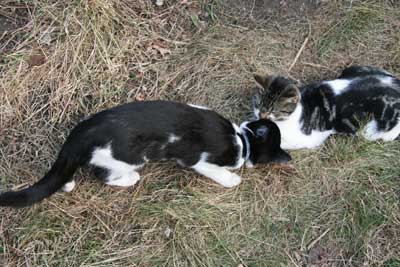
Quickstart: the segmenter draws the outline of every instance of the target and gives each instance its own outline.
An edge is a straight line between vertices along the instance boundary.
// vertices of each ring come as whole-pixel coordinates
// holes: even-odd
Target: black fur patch
[[[286,162],[291,160],[291,156],[280,147],[281,137],[280,131],[277,125],[271,121],[265,119],[261,119],[256,121],[251,122],[246,125],[249,130],[244,130],[246,131],[246,135],[250,137],[249,141],[251,149],[250,159],[253,164],[274,162],[272,163],[281,163]]]

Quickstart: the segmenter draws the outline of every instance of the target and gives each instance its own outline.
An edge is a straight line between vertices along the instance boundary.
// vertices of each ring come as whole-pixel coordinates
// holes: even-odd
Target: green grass
[[[400,259],[393,258],[388,260],[384,263],[384,267],[399,267],[400,265]]]
[[[351,48],[361,42],[371,37],[369,35],[372,30],[379,29],[384,21],[383,17],[386,11],[381,6],[367,4],[363,5],[359,5],[354,7],[349,10],[343,10],[343,16],[338,17],[336,20],[332,21],[325,32],[320,36],[318,36],[315,46],[318,58],[322,61],[325,57],[329,57],[332,53],[332,51],[336,51],[345,47]]]

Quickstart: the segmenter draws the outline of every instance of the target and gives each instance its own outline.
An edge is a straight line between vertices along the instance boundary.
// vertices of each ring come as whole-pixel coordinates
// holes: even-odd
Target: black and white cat
[[[245,122],[239,127],[215,112],[204,107],[164,101],[146,101],[126,104],[109,109],[96,114],[76,126],[72,131],[63,146],[53,166],[43,178],[27,189],[15,192],[7,192],[0,195],[0,206],[9,206],[20,207],[33,204],[51,195],[61,188],[65,191],[71,191],[76,184],[72,178],[78,167],[87,164],[93,167],[95,176],[109,185],[126,187],[135,185],[140,178],[137,170],[149,161],[174,160],[180,165],[191,168],[197,172],[211,179],[225,187],[232,187],[238,185],[241,181],[241,177],[228,170],[240,168],[245,162],[250,166],[257,163],[282,162],[290,161],[291,157],[280,148],[280,135],[279,128],[272,122],[265,119],[249,122]]]
[[[387,141],[396,139],[400,133],[400,80],[384,70],[368,66],[352,66],[345,69],[337,79],[314,83],[297,88],[294,81],[281,76],[255,76],[257,88],[252,100],[254,115],[258,118],[269,118],[277,124],[281,132],[282,142],[280,146],[284,149],[314,148],[320,146],[332,133],[342,133],[355,134],[363,121],[368,122],[363,130],[363,136],[370,141],[380,139]]]

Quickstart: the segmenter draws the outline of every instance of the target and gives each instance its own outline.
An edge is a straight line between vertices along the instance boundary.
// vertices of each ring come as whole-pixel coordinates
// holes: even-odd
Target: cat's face
[[[283,163],[287,162],[291,160],[291,156],[280,147],[281,142],[281,138],[280,131],[277,125],[273,122],[269,120],[265,119],[258,119],[260,120],[249,122],[245,122],[245,127],[251,131],[251,134],[248,135],[251,149],[250,159],[253,164],[279,163]]]
[[[256,87],[252,100],[254,113],[257,118],[267,118],[276,121],[286,120],[294,111],[300,100],[300,91],[294,83],[294,81],[281,76],[267,76],[255,75]]]

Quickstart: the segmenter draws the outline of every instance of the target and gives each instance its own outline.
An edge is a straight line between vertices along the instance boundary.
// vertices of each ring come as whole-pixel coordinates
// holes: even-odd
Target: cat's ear
[[[254,78],[256,83],[257,90],[258,88],[260,92],[267,90],[270,86],[271,85],[274,78],[274,76],[266,75],[254,74]]]

